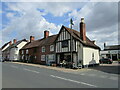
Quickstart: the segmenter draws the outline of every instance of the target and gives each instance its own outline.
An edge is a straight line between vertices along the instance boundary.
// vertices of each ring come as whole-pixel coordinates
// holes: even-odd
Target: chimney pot
[[[14,45],[17,41],[16,39],[13,39],[13,40]]]
[[[44,38],[50,37],[49,36],[49,31],[45,30],[44,33]]]

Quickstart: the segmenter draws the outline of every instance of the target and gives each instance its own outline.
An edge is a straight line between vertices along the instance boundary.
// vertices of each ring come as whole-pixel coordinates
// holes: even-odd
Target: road
[[[71,72],[69,73],[55,70],[51,70],[46,68],[40,68],[32,66],[23,65],[12,63],[8,63],[4,62],[6,63],[2,63],[2,88],[118,88],[118,76],[117,74],[113,74],[100,71],[96,70],[81,71],[74,73],[76,72]]]

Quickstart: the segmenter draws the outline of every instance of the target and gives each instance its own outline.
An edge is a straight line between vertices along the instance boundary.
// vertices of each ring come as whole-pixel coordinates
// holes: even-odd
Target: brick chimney
[[[84,22],[84,18],[81,18],[80,27],[80,36],[83,41],[86,42],[86,27]]]
[[[49,31],[45,30],[44,33],[44,38],[47,38],[49,35]]]
[[[30,42],[32,42],[36,39],[35,38],[34,36],[30,36]]]
[[[12,41],[11,42],[10,40],[9,45],[12,45]]]
[[[17,41],[16,39],[13,39],[13,40],[14,45]]]

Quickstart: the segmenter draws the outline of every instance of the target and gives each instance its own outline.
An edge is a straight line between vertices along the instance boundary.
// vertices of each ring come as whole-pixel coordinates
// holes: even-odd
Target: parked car
[[[104,58],[99,60],[100,64],[103,63],[112,64],[113,62],[113,60],[109,58]]]

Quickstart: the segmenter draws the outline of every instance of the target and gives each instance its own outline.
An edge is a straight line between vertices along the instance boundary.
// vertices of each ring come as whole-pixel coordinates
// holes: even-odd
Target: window
[[[22,54],[24,54],[24,50],[22,50]]]
[[[43,45],[42,50],[42,52],[45,52],[45,47]]]
[[[92,53],[92,60],[94,60],[94,53]]]
[[[50,51],[54,51],[54,45],[50,45]]]
[[[68,40],[66,40],[62,42],[62,48],[67,47],[68,47]]]
[[[48,60],[54,60],[55,56],[54,58],[54,54],[50,54],[49,56],[48,54]]]
[[[26,50],[26,54],[28,54],[28,50]]]
[[[45,55],[41,55],[41,61],[45,61]]]

